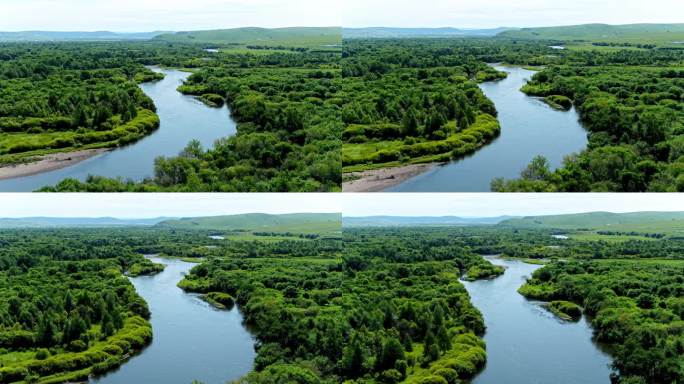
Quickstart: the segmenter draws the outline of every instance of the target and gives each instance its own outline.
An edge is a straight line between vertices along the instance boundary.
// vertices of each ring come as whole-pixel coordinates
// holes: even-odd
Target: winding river
[[[492,179],[502,177],[509,179],[516,178],[535,156],[544,154],[554,169],[560,166],[565,156],[583,150],[587,143],[587,133],[580,123],[577,112],[573,109],[566,112],[554,110],[538,98],[529,97],[519,90],[535,72],[521,68],[495,65],[496,70],[508,72],[508,78],[499,81],[480,84],[483,91],[495,104],[499,114],[498,118],[501,124],[501,134],[495,141],[468,157],[432,169],[387,190],[391,192],[489,192]]]
[[[243,326],[241,315],[236,307],[228,311],[215,309],[195,295],[185,293],[176,285],[195,264],[173,259],[164,259],[152,258],[155,262],[166,264],[166,269],[158,275],[130,278],[138,293],[147,301],[152,315],[151,320],[154,336],[153,342],[138,355],[126,362],[117,370],[97,379],[90,380],[94,384],[119,384],[144,383],[189,384],[196,379],[205,384],[222,384],[228,381],[237,379],[250,371],[255,357],[254,344],[255,340]]]
[[[592,331],[585,317],[577,323],[561,321],[541,306],[539,302],[528,301],[516,291],[534,271],[541,266],[527,264],[520,261],[487,257],[493,263],[507,267],[505,274],[495,279],[464,283],[472,299],[474,305],[483,313],[487,330],[484,338],[487,344],[487,367],[473,380],[472,384],[498,384],[502,383],[525,384],[609,384],[611,358],[592,341]]]
[[[211,147],[215,140],[234,134],[236,130],[236,123],[231,119],[228,107],[216,108],[209,108],[195,98],[178,93],[177,88],[191,73],[181,71],[151,67],[154,71],[166,74],[162,81],[144,83],[139,86],[155,103],[160,120],[160,128],[148,136],[130,145],[101,154],[70,166],[52,171],[29,176],[0,180],[0,191],[11,192],[33,191],[48,185],[54,185],[66,178],[85,180],[88,175],[96,175],[110,177],[118,177],[139,181],[147,177],[153,176],[155,158],[159,156],[175,156],[193,139],[198,139],[204,147]]]

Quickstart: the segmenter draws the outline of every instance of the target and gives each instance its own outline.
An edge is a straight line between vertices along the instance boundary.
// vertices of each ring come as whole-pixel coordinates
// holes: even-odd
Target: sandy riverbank
[[[109,149],[103,148],[98,149],[91,149],[65,153],[60,153],[48,154],[35,161],[24,163],[4,166],[0,167],[0,180],[33,175],[51,171],[66,167],[87,159],[94,156],[108,151]]]
[[[353,172],[344,175],[355,179],[343,183],[343,192],[378,192],[399,184],[406,180],[426,171],[432,168],[436,164],[413,164],[410,165],[392,168],[385,168],[360,172]]]

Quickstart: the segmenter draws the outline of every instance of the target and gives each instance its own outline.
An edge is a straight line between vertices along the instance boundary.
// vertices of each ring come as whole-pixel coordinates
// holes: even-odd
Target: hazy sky
[[[78,30],[83,31],[109,30],[116,31],[189,30],[230,28],[249,26],[272,27],[299,26],[338,26],[355,27],[378,26],[403,27],[440,27],[483,28],[503,26],[513,27],[563,25],[600,22],[614,24],[649,22],[656,23],[684,23],[684,0],[572,0],[568,1],[550,0],[298,0],[0,0],[0,31],[41,30],[70,31]]]
[[[684,23],[684,1],[676,0],[534,0],[344,0],[343,23],[345,27],[383,26],[392,27],[441,27],[486,28],[503,26],[516,27],[565,25],[591,23],[625,24],[630,23]]]
[[[340,5],[343,0],[0,0],[0,31],[46,30],[59,31],[98,31],[107,30],[114,31],[193,30],[229,28],[250,26],[267,27],[312,26],[339,26],[341,17]]]
[[[298,193],[276,194],[247,193],[225,194],[36,194],[9,193],[0,195],[0,217],[26,217],[37,216],[60,217],[93,217],[148,218],[162,216],[191,217],[253,213],[341,212],[346,216],[367,216],[380,215],[403,216],[442,216],[487,217],[506,215],[539,215],[599,211],[622,212],[647,211],[684,211],[684,198],[679,194],[606,194],[466,194],[388,193],[382,194]]]
[[[425,194],[386,193],[382,194],[343,194],[343,216],[369,216],[378,215],[401,216],[449,216],[472,217],[491,217],[505,215],[524,216],[587,212],[598,211],[621,212],[650,211],[684,211],[684,197],[680,194],[562,194],[498,194],[494,193],[478,194]]]
[[[340,212],[341,206],[336,193],[316,194],[300,194],[296,193],[278,194],[245,193],[227,194],[133,194],[124,193],[110,194],[45,194],[13,193],[11,194],[0,194],[0,217],[33,217],[37,216],[58,217],[105,217],[128,218],[150,218],[162,216],[179,217],[192,217],[226,215],[246,213],[269,213],[274,214],[312,212],[329,213]]]

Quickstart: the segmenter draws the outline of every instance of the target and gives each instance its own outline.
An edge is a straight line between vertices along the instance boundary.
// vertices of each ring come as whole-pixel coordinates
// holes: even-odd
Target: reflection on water
[[[537,302],[527,300],[516,291],[539,266],[527,264],[520,261],[497,259],[490,259],[493,263],[507,267],[504,275],[495,279],[472,282],[464,282],[474,304],[483,314],[487,330],[484,338],[487,344],[487,365],[483,372],[473,380],[473,384],[609,384],[611,358],[606,353],[602,352],[592,340],[592,331],[585,317],[577,323],[560,321]]]
[[[215,309],[195,295],[185,293],[176,285],[195,264],[173,259],[153,259],[153,261],[166,264],[166,269],[158,275],[138,277],[131,279],[138,293],[148,302],[152,315],[151,320],[154,336],[152,344],[112,373],[90,382],[100,384],[159,383],[170,384],[189,384],[195,379],[207,384],[220,384],[242,377],[251,370],[255,356],[254,345],[255,340],[242,324],[242,317],[236,306],[229,311]]]

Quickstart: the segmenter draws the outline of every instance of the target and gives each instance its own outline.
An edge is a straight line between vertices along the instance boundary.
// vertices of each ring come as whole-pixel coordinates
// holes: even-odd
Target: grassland
[[[337,27],[312,28],[302,27],[268,29],[252,27],[248,28],[242,28],[200,31],[181,32],[160,35],[155,39],[172,42],[195,43],[214,44],[223,46],[229,44],[238,47],[252,46],[275,47],[324,48],[329,48],[337,46],[341,46],[342,40],[341,28]]]
[[[633,240],[646,241],[652,241],[657,240],[650,237],[635,235],[613,235],[601,234],[596,232],[588,231],[582,231],[580,232],[568,234],[571,239],[579,241],[594,241],[619,242],[624,242]]]
[[[59,153],[104,148],[114,148],[126,145],[140,139],[159,127],[159,117],[152,111],[144,109],[139,109],[136,118],[126,123],[117,124],[113,129],[93,132],[63,131],[32,133],[19,132],[15,133],[3,133],[0,137],[0,164],[15,164],[33,160],[52,153]]]
[[[643,44],[656,44],[660,46],[677,46],[684,47],[684,24],[639,24],[617,25],[595,24],[534,28],[527,28],[502,32],[497,37],[516,39],[525,39],[575,42],[597,42]]]
[[[568,215],[538,216],[513,219],[504,221],[499,225],[522,228],[536,228],[578,230],[588,232],[603,230],[608,231],[652,233],[663,233],[673,235],[684,234],[684,212],[648,212],[626,213],[594,212]]]
[[[362,143],[345,143],[342,149],[344,167],[343,172],[345,173],[398,166],[404,164],[416,164],[448,161],[453,158],[459,158],[470,154],[488,143],[500,133],[500,126],[497,120],[492,115],[480,114],[471,126],[458,132],[455,121],[448,122],[445,126],[451,134],[443,140],[413,139],[414,141],[400,140],[373,141]],[[356,129],[350,126],[347,130]]]
[[[341,232],[341,215],[336,213],[323,213],[321,214],[289,214],[285,215],[251,214],[193,218],[186,218],[175,220],[169,220],[161,222],[156,226],[166,228],[211,230],[222,231],[244,231],[246,235],[251,232],[293,233],[300,234],[314,234],[329,235]],[[268,237],[258,236],[260,240]]]

